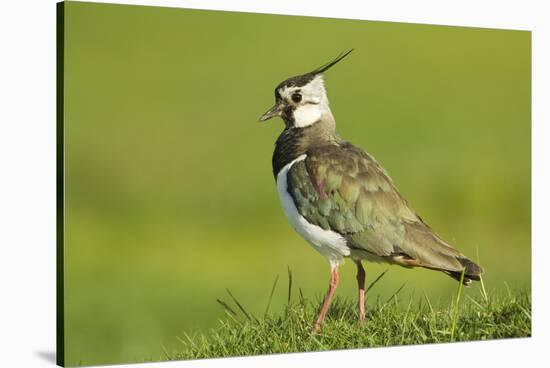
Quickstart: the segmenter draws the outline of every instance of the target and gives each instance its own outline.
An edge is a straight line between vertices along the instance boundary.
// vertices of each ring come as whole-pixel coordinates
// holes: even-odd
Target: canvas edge
[[[65,363],[64,294],[64,60],[65,2],[58,2],[56,5],[56,364],[63,367]]]

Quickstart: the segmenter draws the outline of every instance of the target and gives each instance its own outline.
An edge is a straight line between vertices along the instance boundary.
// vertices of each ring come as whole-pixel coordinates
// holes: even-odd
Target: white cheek
[[[305,127],[311,125],[320,120],[322,113],[318,105],[309,104],[307,105],[303,105],[298,107],[294,112],[295,127]]]

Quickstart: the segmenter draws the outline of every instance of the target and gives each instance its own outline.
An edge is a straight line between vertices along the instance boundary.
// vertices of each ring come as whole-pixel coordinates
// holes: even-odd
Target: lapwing
[[[361,262],[385,262],[406,267],[421,267],[442,272],[465,284],[479,279],[483,271],[481,267],[470,260],[435,233],[421,218],[398,191],[388,173],[371,155],[338,136],[335,127],[335,119],[330,109],[323,74],[349,54],[353,48],[313,71],[286,79],[275,88],[275,105],[260,117],[260,122],[280,116],[286,125],[276,142],[272,160],[272,167],[281,204],[287,219],[297,233],[328,259],[330,270],[329,288],[313,328],[314,332],[320,329],[339,281],[338,269],[344,258],[351,258],[357,266],[358,300],[358,316],[361,323],[365,318],[365,271]]]

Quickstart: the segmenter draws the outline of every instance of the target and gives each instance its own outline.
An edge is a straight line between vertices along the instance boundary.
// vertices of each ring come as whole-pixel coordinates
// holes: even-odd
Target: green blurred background
[[[286,271],[290,266],[296,284],[309,299],[318,297],[325,292],[329,275],[328,262],[291,230],[280,207],[270,167],[274,142],[284,126],[280,120],[261,124],[256,120],[273,102],[273,88],[282,80],[324,64],[345,49],[355,47],[355,52],[326,75],[326,84],[340,135],[372,153],[387,169],[400,190],[421,215],[441,235],[486,268],[486,283],[490,293],[505,292],[506,288],[530,288],[530,47],[530,32],[423,25],[69,2],[65,14],[65,150],[66,154],[65,301],[66,362],[71,365],[155,360],[180,346],[176,336],[208,331],[226,317],[216,298],[227,299],[226,287],[253,313],[263,313],[275,275],[282,277],[271,310],[278,311],[286,300]],[[456,289],[456,282],[440,273],[394,267],[374,290],[369,301],[392,294],[406,280],[404,293],[448,303]],[[338,295],[355,298],[354,264],[346,262]],[[372,281],[387,265],[367,265],[367,277]],[[466,292],[479,294],[477,284]]]

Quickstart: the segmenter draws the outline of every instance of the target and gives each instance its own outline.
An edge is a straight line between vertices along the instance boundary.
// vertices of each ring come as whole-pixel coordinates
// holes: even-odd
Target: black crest
[[[322,73],[329,69],[333,66],[339,62],[352,52],[354,50],[353,48],[345,52],[343,52],[338,55],[335,59],[307,74],[311,74],[314,76]]]
[[[276,87],[275,92],[276,97],[281,97],[277,95],[279,89],[285,87],[302,87],[310,82],[318,75],[325,72],[343,59],[353,51],[353,48],[345,52],[340,53],[336,58],[329,62],[319,67],[312,71],[302,75],[292,77],[282,82]]]

